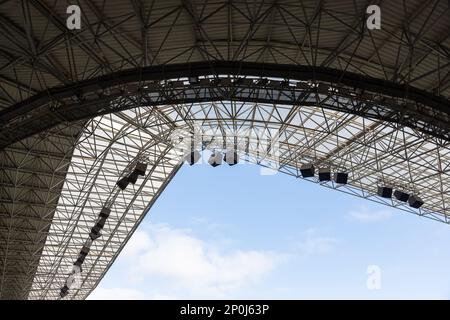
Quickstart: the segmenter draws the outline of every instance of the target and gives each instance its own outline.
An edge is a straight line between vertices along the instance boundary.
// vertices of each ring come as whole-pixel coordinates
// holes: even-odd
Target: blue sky
[[[448,299],[450,295],[450,279],[447,274],[450,269],[450,226],[335,191],[280,173],[273,175],[260,175],[260,166],[241,164],[231,167],[224,165],[214,168],[206,164],[191,166],[184,165],[147,215],[113,266],[88,299],[349,299]],[[372,265],[379,266],[379,289],[368,289],[367,281],[370,276],[366,269]]]

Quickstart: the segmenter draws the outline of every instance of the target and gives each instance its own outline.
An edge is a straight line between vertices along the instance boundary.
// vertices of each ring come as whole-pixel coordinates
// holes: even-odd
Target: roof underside
[[[86,262],[83,288],[68,295],[72,298],[84,298],[96,285],[143,216],[144,209],[151,205],[179,167],[169,158],[160,156],[170,149],[169,141],[157,139],[176,127],[191,127],[195,125],[225,128],[270,126],[280,130],[282,143],[281,170],[298,177],[298,166],[308,161],[346,167],[351,173],[348,192],[376,200],[373,189],[379,179],[419,192],[425,203],[424,210],[415,212],[447,222],[449,174],[449,148],[447,142],[396,124],[365,119],[359,116],[312,106],[289,106],[246,102],[238,109],[239,101],[170,105],[155,108],[138,105],[133,109],[88,120],[65,123],[13,144],[0,153],[0,299],[56,298],[67,268],[73,262],[98,211],[124,167],[142,149],[152,155],[152,174],[134,188],[142,188],[135,199],[132,188],[117,199],[104,234],[95,245]],[[411,86],[447,99],[450,95],[450,13],[448,1],[424,0],[410,1],[199,1],[189,0],[140,1],[82,1],[82,30],[69,32],[65,25],[67,2],[39,0],[19,1],[0,1],[0,111],[56,86],[68,85],[127,69],[158,65],[203,61],[241,61],[331,68]],[[368,4],[380,4],[382,15],[382,30],[367,31],[364,14]],[[257,147],[249,149],[249,154],[255,154]],[[398,202],[387,204],[402,207]]]

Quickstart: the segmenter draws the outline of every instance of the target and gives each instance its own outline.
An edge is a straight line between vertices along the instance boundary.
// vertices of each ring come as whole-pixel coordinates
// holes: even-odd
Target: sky
[[[450,229],[448,225],[339,192],[281,173],[273,175],[261,175],[259,165],[241,164],[231,167],[225,164],[215,168],[204,163],[192,166],[184,165],[158,199],[101,282],[87,299],[450,299],[450,249]]]

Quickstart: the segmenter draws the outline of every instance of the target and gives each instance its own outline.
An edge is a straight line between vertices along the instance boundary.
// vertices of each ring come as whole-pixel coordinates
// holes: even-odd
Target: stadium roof
[[[450,176],[449,118],[450,72],[450,10],[448,1],[346,1],[276,1],[198,1],[190,0],[140,1],[81,1],[82,30],[67,30],[66,1],[31,0],[17,1],[0,1],[0,289],[1,299],[57,299],[67,275],[102,206],[110,197],[116,181],[136,158],[144,153],[149,165],[148,174],[136,184],[117,195],[102,236],[94,244],[83,266],[83,282],[80,289],[70,291],[68,298],[84,299],[97,285],[145,214],[179,169],[179,164],[170,152],[173,148],[172,133],[179,128],[228,131],[243,129],[271,129],[280,133],[279,170],[298,178],[301,164],[310,163],[349,171],[349,184],[344,186],[329,182],[320,182],[326,186],[448,223]],[[419,195],[426,202],[419,211],[399,201],[379,198],[376,194],[379,183]],[[381,30],[368,30],[366,26],[366,7],[377,3],[381,8]],[[275,159],[270,155],[261,159],[262,146],[248,142],[244,149],[250,161],[264,165]],[[218,139],[209,146],[220,149],[224,142]],[[198,82],[189,81],[189,77],[198,77]]]

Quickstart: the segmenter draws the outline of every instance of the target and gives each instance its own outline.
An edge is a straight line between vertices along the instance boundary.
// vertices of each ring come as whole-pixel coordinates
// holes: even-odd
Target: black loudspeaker
[[[97,226],[101,229],[103,229],[104,225],[105,225],[106,219],[105,217],[100,217],[97,222],[96,225]]]
[[[394,197],[398,200],[404,202],[408,201],[409,197],[409,194],[399,190],[395,190],[394,193]]]
[[[424,203],[421,198],[416,195],[411,195],[408,200],[409,205],[414,208],[420,208]]]
[[[331,179],[331,171],[330,167],[322,167],[324,168],[319,168],[319,181],[330,181]]]
[[[383,198],[392,198],[392,193],[393,189],[389,187],[378,186],[378,193],[377,191],[378,196],[382,197]]]
[[[190,76],[188,80],[190,84],[198,84],[199,82],[199,78],[195,76]]]
[[[228,151],[224,156],[224,161],[230,165],[231,166],[238,164],[239,160],[239,158],[237,152],[233,151]]]
[[[335,176],[335,182],[339,184],[347,184],[348,180],[348,174],[343,172],[337,172]]]
[[[301,166],[300,171],[302,175],[303,178],[314,177],[315,171],[314,165],[312,164],[306,164]]]
[[[184,161],[185,161],[190,165],[192,166],[193,165],[199,161],[201,156],[200,157],[200,152],[196,150],[195,150],[191,152],[184,157]]]
[[[116,183],[118,187],[122,190],[123,190],[128,186],[129,182],[128,177],[124,177],[122,178]]]

